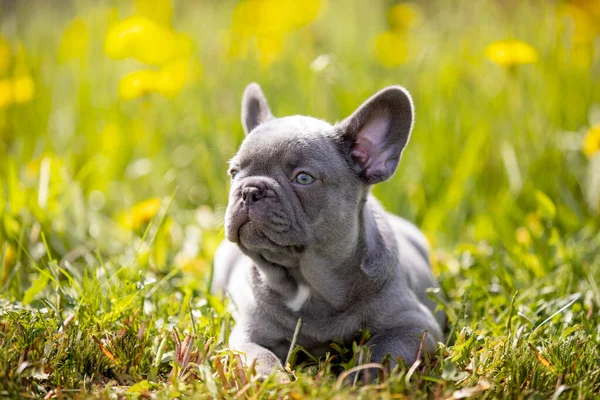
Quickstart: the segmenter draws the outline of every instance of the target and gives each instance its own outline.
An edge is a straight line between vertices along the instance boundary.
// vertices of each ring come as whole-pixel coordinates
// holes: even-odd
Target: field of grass
[[[1,1],[0,15],[0,398],[104,397],[298,398],[427,398],[595,398],[600,395],[600,7],[598,1],[438,0],[402,3],[391,1],[309,0],[297,3],[272,0],[214,1],[155,0],[71,1]],[[402,84],[414,95],[416,126],[396,176],[373,190],[387,208],[419,224],[433,244],[432,265],[449,299],[438,303],[449,315],[451,329],[447,342],[418,365],[401,366],[372,384],[352,386],[338,381],[339,372],[357,365],[360,343],[353,349],[333,348],[328,358],[290,367],[296,377],[286,385],[270,379],[260,383],[224,345],[233,322],[225,300],[208,295],[213,253],[223,236],[222,222],[228,191],[227,163],[244,136],[239,120],[242,89],[253,80],[261,83],[275,115],[306,114],[333,122],[347,116],[367,97],[388,84]]]

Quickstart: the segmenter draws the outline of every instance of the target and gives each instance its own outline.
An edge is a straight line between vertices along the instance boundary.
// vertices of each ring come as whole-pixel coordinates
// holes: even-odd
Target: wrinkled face
[[[391,86],[380,91],[367,100],[350,116],[334,126],[311,117],[297,116],[274,118],[259,85],[253,82],[245,90],[242,101],[242,124],[247,135],[239,151],[231,161],[230,172],[232,177],[229,202],[225,218],[226,236],[257,263],[269,263],[289,267],[299,266],[300,256],[309,249],[318,250],[327,255],[348,254],[356,243],[360,228],[361,208],[369,186],[389,179],[395,171],[412,129],[413,109],[411,98],[406,90],[398,86]]]
[[[238,244],[245,253],[273,264],[291,267],[296,265],[298,258],[307,248],[320,241],[343,236],[356,220],[356,212],[361,194],[360,180],[350,167],[334,140],[333,127],[325,122],[308,117],[294,116],[270,120],[259,126],[247,136],[238,152],[230,163],[231,186],[225,224],[226,235],[229,240]]]

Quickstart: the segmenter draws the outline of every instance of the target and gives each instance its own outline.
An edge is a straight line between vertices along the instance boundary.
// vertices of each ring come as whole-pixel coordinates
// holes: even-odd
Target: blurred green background
[[[373,189],[387,208],[419,224],[437,248],[482,241],[508,246],[531,243],[548,220],[563,235],[585,230],[597,231],[600,202],[600,122],[599,3],[594,1],[426,1],[418,2],[313,0],[302,2],[259,0],[210,2],[138,0],[101,2],[71,1],[2,1],[0,34],[0,197],[3,288],[19,298],[28,279],[28,259],[39,260],[51,253],[61,257],[80,248],[118,257],[139,242],[155,214],[164,222],[152,232],[160,238],[145,262],[161,271],[178,262],[205,276],[221,230],[228,189],[226,165],[244,136],[239,121],[241,92],[250,81],[260,82],[276,115],[305,114],[335,122],[350,114],[365,98],[386,85],[402,84],[414,95],[417,124],[396,177]]]
[[[572,368],[561,361],[563,341],[576,350],[594,326],[594,300],[600,307],[598,281],[600,238],[600,1],[432,0],[411,2],[340,0],[277,1],[273,0],[210,1],[130,0],[126,1],[2,0],[0,11],[0,304],[0,331],[37,333],[0,338],[0,376],[19,381],[20,350],[53,364],[53,384],[78,387],[82,375],[71,375],[75,369],[104,377],[121,370],[113,361],[134,358],[115,332],[126,332],[141,341],[133,378],[157,377],[163,353],[172,328],[201,330],[204,339],[227,331],[230,321],[220,301],[206,294],[213,253],[223,235],[222,222],[228,191],[227,162],[244,138],[240,120],[240,98],[247,83],[259,81],[276,116],[306,114],[333,122],[349,115],[361,102],[386,85],[401,84],[412,93],[416,108],[416,126],[398,171],[392,179],[373,190],[388,209],[416,222],[433,243],[432,261],[449,299],[446,309],[460,334],[448,357],[474,376],[466,384],[476,384],[479,372],[469,369],[469,360],[485,337],[487,349],[509,342],[514,305],[519,307],[519,321],[535,343],[552,336],[549,359],[557,370]],[[548,397],[558,385],[537,353],[508,362],[492,351],[489,371],[513,371],[514,395],[528,386],[518,378],[536,364]],[[85,336],[71,337],[69,347],[53,336],[70,314]],[[44,311],[45,319],[13,313],[22,303]],[[106,338],[111,356],[89,339],[90,335]],[[594,379],[580,360],[576,379]],[[467,319],[460,321],[462,302],[470,294]],[[574,311],[562,320],[553,312],[573,306]],[[43,331],[50,347],[33,338]],[[597,350],[588,352],[589,366],[597,360]],[[573,318],[585,328],[571,329]],[[443,380],[457,380],[444,370]],[[33,395],[46,393],[33,387]]]

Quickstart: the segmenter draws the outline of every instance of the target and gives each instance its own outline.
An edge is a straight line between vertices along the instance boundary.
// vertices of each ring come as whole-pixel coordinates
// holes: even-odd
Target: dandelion
[[[149,222],[156,214],[159,210],[161,205],[161,200],[158,198],[151,198],[135,204],[131,208],[127,213],[123,214],[119,217],[120,222],[125,228],[136,229]]]
[[[179,59],[164,66],[156,75],[155,90],[160,93],[166,96],[175,96],[183,89],[185,85],[197,79],[201,73],[201,68],[199,62],[190,61],[183,59]]]
[[[152,92],[155,88],[156,76],[156,72],[148,70],[141,70],[130,73],[122,78],[119,83],[119,96],[125,100],[129,100],[141,97]]]
[[[109,123],[104,127],[100,133],[100,151],[106,154],[114,152],[118,150],[122,144],[124,136],[121,131],[118,125],[114,123]]]
[[[157,24],[148,18],[141,16],[132,16],[112,26],[106,36],[104,47],[105,52],[113,59],[121,59],[132,57],[144,63],[152,65],[161,65],[176,58],[189,56],[191,52],[191,40],[185,35],[176,33],[171,30]]]
[[[309,0],[298,2],[271,0],[243,0],[237,4],[233,14],[232,29],[230,37],[231,46],[230,53],[233,57],[244,57],[248,55],[251,45],[255,43],[261,65],[267,67],[277,59],[284,49],[286,40],[290,33],[310,23],[316,19],[321,8],[321,0]]]
[[[33,79],[29,76],[22,76],[13,79],[12,84],[13,85],[12,92],[13,99],[14,103],[24,103],[29,101],[33,98],[35,91],[35,87]]]
[[[571,4],[564,4],[558,8],[558,15],[561,19],[565,19],[573,24],[572,34],[572,39],[575,44],[587,44],[593,41],[594,38],[598,31],[595,25],[592,15],[583,9]]]
[[[87,49],[89,40],[89,34],[87,26],[81,18],[75,18],[65,30],[61,39],[58,52],[58,58],[62,61],[67,61],[79,58],[83,58]]]
[[[420,9],[416,4],[408,3],[400,3],[390,8],[388,15],[388,21],[393,31],[402,32],[417,26],[422,22],[423,17]]]
[[[583,140],[582,150],[586,157],[591,158],[595,156],[600,150],[600,123],[591,127],[587,132]]]
[[[408,58],[407,38],[409,30],[417,26],[421,23],[423,17],[420,9],[416,5],[408,3],[398,3],[389,9],[388,14],[388,21],[391,29],[377,35],[374,40],[375,54],[380,63],[387,68],[392,68],[397,67],[405,63]]]
[[[12,82],[8,79],[0,80],[0,109],[3,109],[9,106],[13,101],[13,87]]]
[[[538,214],[534,213],[528,213],[525,219],[526,226],[531,234],[538,239],[543,235],[544,231],[544,227],[542,223]]]
[[[538,61],[538,53],[533,47],[523,41],[515,40],[499,40],[488,45],[485,50],[486,57],[492,62],[506,68],[512,68],[520,64],[530,64]]]
[[[572,4],[563,4],[557,8],[558,23],[559,27],[569,32],[572,45],[570,49],[571,53],[571,59],[574,65],[585,68],[590,66],[593,58],[594,48],[594,39],[600,32],[591,10],[584,9]]]
[[[14,265],[16,261],[17,251],[15,247],[11,244],[7,244],[4,251],[4,255],[2,255],[2,251],[3,246],[0,246],[0,261],[4,261],[3,262],[1,268],[3,272],[2,278],[2,282],[5,282],[11,269]],[[2,260],[2,256],[4,257]]]
[[[522,245],[527,246],[528,246],[532,243],[532,239],[528,229],[525,227],[518,227],[515,232],[515,237],[517,242]]]
[[[375,37],[375,53],[377,58],[385,67],[390,68],[396,67],[403,64],[407,60],[408,52],[405,35],[390,31],[386,31]]]

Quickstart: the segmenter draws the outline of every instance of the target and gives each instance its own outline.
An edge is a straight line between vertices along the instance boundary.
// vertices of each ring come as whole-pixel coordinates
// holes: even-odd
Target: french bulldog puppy
[[[438,287],[429,267],[427,239],[413,224],[386,212],[370,192],[371,186],[389,179],[396,170],[413,127],[413,105],[409,93],[400,86],[387,87],[368,99],[349,117],[335,125],[307,116],[273,117],[259,84],[253,83],[246,88],[242,102],[242,121],[246,136],[239,150],[230,162],[231,188],[225,219],[226,240],[220,246],[215,256],[213,290],[227,292],[234,306],[236,324],[230,336],[229,346],[245,353],[248,365],[254,363],[257,373],[267,375],[277,369],[281,372],[299,316],[303,322],[296,342],[315,355],[324,355],[332,341],[351,342],[360,338],[361,331],[370,330],[371,361],[379,362],[389,353],[394,360],[400,357],[409,365],[415,361],[424,334],[424,350],[432,353],[443,339],[444,313],[434,314],[435,304],[427,296],[426,289]]]

